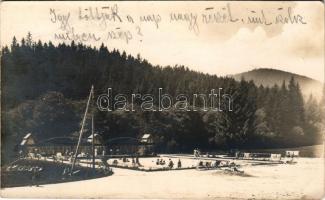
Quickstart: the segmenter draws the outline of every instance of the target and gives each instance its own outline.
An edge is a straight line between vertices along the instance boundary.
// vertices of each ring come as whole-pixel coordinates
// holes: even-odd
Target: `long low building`
[[[56,155],[58,152],[62,155],[69,155],[76,150],[76,147],[78,142],[78,138],[72,137],[56,137],[44,140],[37,143],[30,132],[23,139],[20,145],[22,150],[26,153],[38,153],[42,155]],[[79,152],[85,154],[92,155],[92,135],[86,139],[82,139],[79,148]],[[97,134],[94,134],[94,143],[95,155],[104,154],[106,148],[102,141],[101,137]]]
[[[153,141],[150,134],[145,134],[142,138],[138,139],[130,137],[123,137],[113,138],[105,142],[100,135],[96,133],[94,136],[94,145],[95,155],[143,155],[141,156],[154,154],[154,146]],[[75,152],[78,141],[78,138],[74,137],[56,137],[37,142],[36,141],[31,133],[27,133],[20,144],[20,146],[22,151],[26,153],[37,153],[46,156],[55,155],[60,154],[64,156],[68,156]],[[84,156],[88,156],[92,155],[92,142],[93,138],[91,134],[89,137],[82,139],[79,148],[78,152]]]

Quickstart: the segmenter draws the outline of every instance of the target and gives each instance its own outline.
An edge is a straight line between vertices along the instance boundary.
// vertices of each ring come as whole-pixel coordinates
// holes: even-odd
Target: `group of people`
[[[133,167],[136,166],[142,166],[140,163],[139,158],[137,155],[136,157],[132,157],[131,160],[132,165]],[[125,156],[124,158],[123,156],[122,161],[123,163],[127,163],[131,161],[127,158]],[[114,160],[113,161],[113,165],[117,165],[118,164],[118,160],[116,159]]]
[[[217,168],[221,166],[228,165],[229,165],[229,161],[228,160],[226,164],[219,160],[214,161],[216,162],[208,161],[205,162],[201,161],[198,163],[198,167],[205,168]]]
[[[198,166],[198,168],[211,169],[215,168],[226,167],[227,172],[228,171],[231,171],[243,173],[244,172],[239,170],[237,165],[233,162],[228,161],[224,161],[216,160],[215,162],[209,161],[203,162],[205,161],[199,161]]]
[[[135,160],[132,156],[132,165],[134,166],[135,165],[142,166],[140,163],[139,158],[137,157],[135,157]]]
[[[164,159],[162,158],[158,159],[160,158],[157,158],[156,165],[165,165],[166,163]],[[174,166],[174,163],[169,157],[168,166],[171,170]],[[181,160],[179,159],[177,163],[177,168],[181,168],[182,166]]]
[[[157,158],[156,165],[165,165],[165,160],[161,158],[162,159]]]

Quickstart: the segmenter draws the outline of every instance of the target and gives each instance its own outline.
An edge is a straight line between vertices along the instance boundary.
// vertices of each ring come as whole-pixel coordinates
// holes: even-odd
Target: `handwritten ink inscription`
[[[286,24],[292,24],[303,25],[307,24],[305,17],[300,13],[295,13],[292,7],[279,7],[272,10],[260,9],[253,10],[248,8],[245,12],[234,12],[230,3],[228,3],[221,7],[206,7],[200,11],[186,12],[165,12],[161,13],[157,12],[145,13],[128,13],[119,8],[118,4],[108,5],[100,7],[78,7],[77,13],[75,9],[59,10],[52,7],[49,11],[49,18],[51,23],[57,25],[57,30],[54,34],[54,39],[61,41],[91,42],[115,40],[119,40],[128,44],[133,40],[137,40],[141,42],[144,38],[146,34],[152,34],[152,31],[166,31],[161,28],[161,23],[179,26],[184,26],[190,32],[199,36],[201,27],[205,26],[224,25],[228,24],[238,26],[244,26],[248,24],[252,24],[264,26],[274,26]],[[151,32],[148,32],[148,27],[152,28]],[[88,28],[81,29],[83,25]],[[146,31],[144,31],[143,26],[146,26]]]

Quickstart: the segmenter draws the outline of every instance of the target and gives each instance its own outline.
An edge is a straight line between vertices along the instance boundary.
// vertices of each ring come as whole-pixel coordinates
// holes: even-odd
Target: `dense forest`
[[[95,85],[95,96],[106,92],[108,88],[113,88],[115,92],[129,95],[133,93],[147,93],[156,94],[158,88],[164,88],[165,92],[171,95],[201,93],[209,93],[211,89],[223,88],[223,92],[231,95],[233,99],[233,111],[218,112],[214,111],[198,111],[186,112],[173,109],[162,112],[125,112],[119,111],[103,112],[95,109],[95,129],[105,140],[116,137],[125,136],[138,137],[145,133],[152,133],[159,152],[190,152],[195,148],[206,150],[238,148],[261,148],[297,146],[315,144],[320,142],[324,113],[319,107],[325,107],[311,95],[308,99],[303,99],[299,84],[293,78],[288,82],[270,87],[256,86],[253,81],[236,81],[232,78],[206,74],[190,70],[184,66],[154,66],[140,56],[134,57],[125,53],[102,45],[98,48],[75,43],[54,45],[50,42],[34,41],[29,33],[26,38],[19,41],[14,37],[11,45],[2,48],[1,68],[2,88],[2,145],[3,159],[15,154],[16,148],[24,135],[29,132],[33,133],[38,140],[60,136],[76,136],[79,129],[87,98],[91,85]],[[89,129],[90,120],[85,127]]]

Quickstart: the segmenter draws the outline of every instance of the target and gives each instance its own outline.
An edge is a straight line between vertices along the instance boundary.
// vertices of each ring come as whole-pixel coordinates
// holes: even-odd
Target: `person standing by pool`
[[[178,168],[181,168],[182,166],[180,158],[178,161]]]
[[[170,169],[172,169],[174,165],[173,161],[170,159],[169,160],[169,164],[168,165]]]

